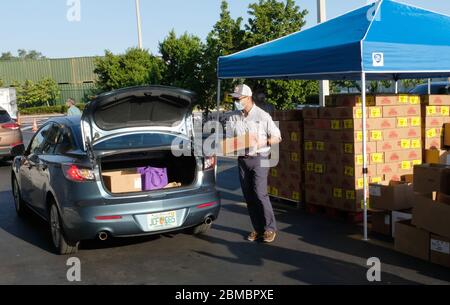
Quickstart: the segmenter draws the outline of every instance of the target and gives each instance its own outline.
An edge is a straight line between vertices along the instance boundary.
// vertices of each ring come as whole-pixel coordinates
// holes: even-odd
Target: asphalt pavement
[[[244,240],[251,228],[238,180],[236,163],[235,159],[219,159],[218,186],[223,199],[221,213],[210,232],[202,237],[195,237],[183,232],[158,236],[120,239],[103,242],[97,241],[83,242],[76,256],[81,262],[81,284],[295,284],[367,284],[368,258],[377,257],[381,262],[381,284],[450,284],[450,270],[395,252],[391,241],[372,238],[368,243],[361,240],[361,227],[329,219],[324,216],[307,214],[302,211],[282,205],[276,205],[275,210],[279,228],[278,239],[272,244],[254,243]],[[0,284],[72,284],[66,279],[68,257],[53,254],[47,224],[33,215],[23,220],[15,215],[10,183],[10,165],[4,162],[0,167]],[[29,141],[32,133],[26,129],[24,133],[25,141]]]

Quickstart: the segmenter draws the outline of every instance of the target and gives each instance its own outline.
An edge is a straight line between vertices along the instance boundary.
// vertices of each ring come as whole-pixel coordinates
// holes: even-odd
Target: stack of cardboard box
[[[413,206],[413,196],[412,175],[407,175],[403,177],[405,181],[384,181],[380,183],[374,183],[369,185],[369,200],[371,209],[370,212],[371,232],[377,233],[390,236],[395,237],[395,224],[399,221],[411,219],[412,215],[410,210]]]
[[[423,164],[414,168],[414,206],[412,216],[412,221],[404,221],[396,224],[395,248],[400,252],[426,260],[443,266],[450,267],[450,166],[429,164]]]
[[[302,114],[303,110],[291,110],[289,111],[276,111],[273,116],[273,121],[278,122],[283,141],[279,144],[278,164],[270,169],[268,183],[268,191],[271,196],[284,199],[298,203],[302,202],[303,198],[303,129]],[[277,153],[272,149],[272,160],[277,159]]]
[[[363,199],[362,148],[362,120],[361,97],[357,95],[337,95],[328,97],[327,104],[333,107],[322,107],[315,111],[303,112],[305,135],[305,175],[306,203],[324,205],[348,211],[357,211],[361,209]],[[411,95],[369,95],[367,99],[367,141],[368,182],[400,181],[402,175],[412,174],[413,166],[422,163],[420,97]]]
[[[445,164],[450,164],[450,155],[446,150],[446,146],[450,146],[450,142],[445,143],[446,141],[450,141],[450,132],[445,138],[444,131],[444,126],[450,122],[450,95],[426,95],[421,97],[422,109],[422,117],[423,127],[422,134],[424,153],[424,163]]]

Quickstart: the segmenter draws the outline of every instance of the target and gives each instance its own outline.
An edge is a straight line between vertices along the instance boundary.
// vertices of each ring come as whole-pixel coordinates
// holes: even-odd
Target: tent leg
[[[428,95],[432,94],[431,93],[431,80],[432,79],[428,78]]]
[[[395,80],[395,94],[398,94],[398,80]]]
[[[363,192],[364,222],[364,241],[368,241],[368,228],[367,230],[368,225],[367,204],[368,191],[367,174],[368,171],[367,166],[367,128],[366,121],[367,123],[366,94],[366,75],[364,71],[361,75],[362,101],[362,140],[363,170],[363,182],[364,188]]]
[[[218,79],[217,86],[217,92],[216,111],[217,112],[216,119],[216,126],[215,130],[216,136],[216,142],[215,140],[216,146],[216,154],[220,153],[219,152],[219,138],[220,114],[220,110],[221,92],[221,79]]]

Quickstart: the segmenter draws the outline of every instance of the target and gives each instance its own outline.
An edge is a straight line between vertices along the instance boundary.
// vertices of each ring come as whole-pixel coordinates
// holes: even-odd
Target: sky
[[[106,49],[110,50],[115,53],[122,53],[129,47],[137,46],[137,28],[136,21],[135,0],[0,0],[1,9],[0,28],[4,29],[0,44],[0,53],[8,51],[15,53],[19,49],[33,49],[41,52],[49,58],[57,58],[102,55]],[[219,17],[221,0],[141,0],[143,46],[154,54],[158,54],[158,45],[172,28],[179,34],[186,32],[194,34],[205,40],[208,33]],[[327,0],[327,17],[332,18],[366,4],[368,0]],[[418,6],[450,15],[450,0],[402,0],[402,2]],[[247,12],[249,4],[258,0],[228,0],[231,12],[233,18],[243,17],[246,22],[248,16]],[[307,23],[305,28],[314,26],[317,22],[316,0],[295,0],[301,9],[307,9],[309,13],[306,19]],[[80,2],[80,15],[74,14],[73,6],[68,3]]]

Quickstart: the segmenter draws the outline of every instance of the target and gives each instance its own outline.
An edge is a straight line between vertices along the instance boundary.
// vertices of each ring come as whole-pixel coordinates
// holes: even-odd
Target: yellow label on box
[[[312,172],[314,171],[314,163],[308,162],[306,165],[306,167],[307,171]]]
[[[436,106],[426,106],[426,114],[428,115],[432,115],[436,114]]]
[[[344,174],[347,176],[351,176],[353,177],[354,175],[354,171],[355,173],[354,167],[346,166],[344,168]]]
[[[399,103],[403,104],[407,104],[411,101],[410,100],[408,95],[400,95],[399,98]]]
[[[317,173],[322,174],[324,171],[324,165],[322,164],[315,164],[314,168],[314,172]]]
[[[401,164],[401,169],[406,170],[412,169],[411,168],[411,162],[409,161],[402,161]]]
[[[273,177],[277,177],[278,175],[277,169],[276,168],[272,168],[271,171],[271,176]]]
[[[355,198],[355,191],[351,190],[346,190],[345,193],[345,198],[348,200],[354,200]]]
[[[383,179],[382,177],[374,177],[371,179],[372,183],[381,183]]]
[[[441,111],[440,111],[442,116],[448,116],[450,113],[450,107],[448,106],[441,106]]]
[[[375,131],[371,131],[371,139],[374,141],[381,141],[383,139],[382,132],[383,131],[379,131],[373,130]]]
[[[422,164],[422,160],[413,160],[412,163],[414,165],[421,165]]]
[[[279,193],[277,188],[273,187],[272,188],[272,195],[278,196],[278,192]]]
[[[435,128],[431,128],[431,129],[426,130],[426,137],[429,138],[433,138],[438,136],[437,130]]]
[[[413,127],[417,127],[421,126],[421,118],[419,117],[411,117],[411,126]]]
[[[408,127],[408,118],[401,117],[397,119],[397,127]]]
[[[292,152],[291,155],[291,161],[295,161],[293,162],[299,161],[299,158],[298,153]]]
[[[299,200],[301,199],[300,194],[299,192],[295,192],[295,190],[292,194],[292,199],[295,200]]]
[[[291,137],[291,141],[296,142],[300,141],[299,140],[299,136],[297,132],[291,132],[290,139]]]
[[[421,148],[421,139],[414,139],[412,140],[411,141],[411,148]]]
[[[355,157],[355,161],[357,165],[363,165],[363,156],[361,155],[356,155]]]
[[[357,141],[362,141],[363,139],[363,132],[362,131],[358,131],[357,134],[357,135],[356,137]]]
[[[410,149],[411,145],[411,140],[409,139],[401,139],[401,148],[404,149]]]
[[[371,155],[371,159],[373,163],[382,163],[384,162],[383,153],[372,153]]]
[[[319,151],[324,151],[325,149],[325,143],[323,142],[316,142],[316,150]]]
[[[340,121],[338,120],[332,120],[331,123],[331,128],[335,130],[337,130],[341,129],[340,125]]]
[[[313,149],[313,142],[309,141],[308,141],[304,143],[305,149],[307,151],[312,151]]]
[[[342,189],[340,188],[334,188],[333,191],[333,197],[338,198],[342,198]]]
[[[366,200],[367,209],[370,209],[370,202],[368,197]],[[361,209],[364,209],[364,199],[362,199],[360,203],[361,203]]]
[[[358,179],[357,180],[357,184],[358,188],[363,188],[364,186],[364,178],[360,178]]]
[[[347,120],[345,120],[343,121],[344,129],[353,129],[354,127],[353,120],[349,119]]]
[[[370,114],[369,114],[371,118],[378,118],[382,117],[382,109],[379,107],[372,107],[374,108],[370,108]]]
[[[344,146],[344,152],[347,153],[352,154],[354,152],[354,148],[353,144],[349,143],[345,143]]]
[[[418,96],[410,96],[409,101],[409,103],[413,105],[420,104],[420,97]]]
[[[362,114],[362,109],[356,109],[355,112],[355,118],[360,119],[362,119],[363,115],[362,116],[363,112]]]

